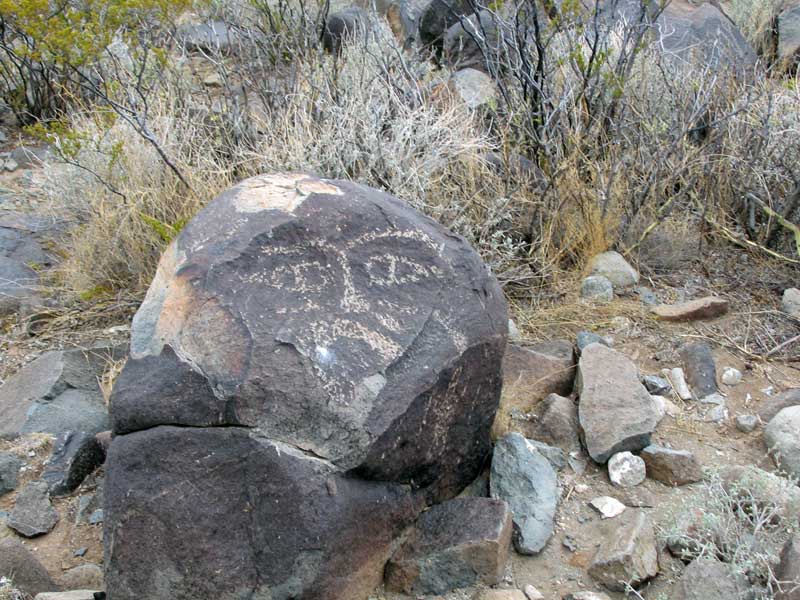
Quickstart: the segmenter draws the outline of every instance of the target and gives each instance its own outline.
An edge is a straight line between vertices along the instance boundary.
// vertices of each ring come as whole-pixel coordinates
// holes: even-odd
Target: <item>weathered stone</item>
[[[44,592],[55,591],[60,589],[47,571],[35,556],[16,539],[9,538],[0,540],[0,577],[6,577],[13,580],[15,587],[21,591],[31,596]]]
[[[0,256],[19,262],[29,267],[34,266],[44,266],[48,265],[52,262],[50,258],[43,250],[41,246],[31,233],[22,229],[0,226]]]
[[[614,298],[614,290],[613,285],[610,280],[603,276],[599,275],[592,275],[583,279],[581,285],[580,294],[582,298],[600,302],[611,302]]]
[[[785,391],[771,398],[769,398],[763,403],[758,411],[758,416],[763,423],[769,423],[782,409],[794,406],[800,406],[800,388],[793,388]]]
[[[369,17],[365,10],[356,6],[352,6],[339,11],[333,12],[328,16],[323,33],[322,39],[324,50],[333,53],[340,53],[343,44],[353,40],[361,34],[366,34],[370,28]]]
[[[754,415],[738,415],[735,419],[735,425],[738,430],[744,433],[750,433],[755,430],[758,426],[760,422],[758,416]]]
[[[60,435],[56,441],[50,458],[41,478],[48,485],[50,496],[57,496],[65,495],[75,490],[91,472],[103,464],[106,455],[105,451],[94,435],[83,432],[67,432]]]
[[[546,458],[539,453],[531,443],[518,433],[510,433],[496,443],[492,463],[490,485],[490,493],[493,498],[504,500],[510,507],[513,515],[514,531],[513,539],[516,550],[522,554],[535,554],[542,550],[553,532],[553,522],[560,493],[556,473]]]
[[[386,589],[413,595],[426,594],[441,594],[459,588],[469,587],[477,584],[496,585],[502,580],[510,548],[513,527],[509,507],[504,501],[485,498],[458,498],[438,505],[422,514],[409,538],[386,565]]]
[[[800,406],[793,406],[782,409],[766,426],[764,430],[764,439],[770,453],[778,467],[796,479],[800,478]]]
[[[6,452],[0,452],[0,496],[1,496],[16,489],[19,469],[23,466],[23,462],[14,454]]]
[[[66,571],[61,575],[60,582],[64,589],[73,590],[98,590],[103,589],[104,585],[103,581],[104,577],[102,568],[95,564],[84,564],[72,568]]]
[[[195,24],[188,23],[179,27],[176,36],[179,42],[186,51],[207,54],[233,54],[237,52],[241,37],[239,33],[225,22],[220,20],[216,20],[205,23]]]
[[[42,432],[59,435],[67,431],[85,431],[92,434],[108,428],[108,418],[104,400],[97,379],[105,370],[108,360],[121,358],[126,350],[122,347],[99,346],[86,350],[51,351],[36,359],[6,381],[0,389],[0,438],[13,438],[24,433]]]
[[[715,559],[697,559],[688,565],[677,586],[675,600],[744,600],[746,588],[745,583],[733,573],[730,566]]]
[[[18,310],[24,303],[31,303],[35,301],[39,278],[35,271],[20,261],[0,256],[0,316],[6,316]]]
[[[659,318],[666,321],[672,321],[677,322],[710,319],[716,318],[727,313],[729,308],[729,301],[716,297],[708,297],[673,305],[661,305],[651,308],[652,312]]]
[[[646,477],[646,470],[644,461],[639,457],[627,451],[614,454],[608,461],[608,472],[611,483],[616,486],[623,487],[633,487],[638,485],[644,481]]]
[[[723,372],[721,378],[722,383],[729,386],[735,386],[741,383],[743,377],[741,371],[732,367],[728,366],[723,369]]]
[[[497,20],[489,10],[481,10],[477,15],[471,14],[455,23],[446,30],[443,36],[443,48],[445,61],[456,69],[463,69],[468,68],[486,72],[498,72],[499,62],[505,48]],[[491,66],[487,65],[488,60]]]
[[[703,476],[701,467],[692,452],[675,450],[656,445],[650,445],[642,450],[641,456],[646,466],[648,477],[669,485],[683,485],[700,481]]]
[[[66,592],[54,592],[38,594],[33,600],[95,600],[97,590],[73,590]]]
[[[246,592],[256,597],[313,599],[324,589],[326,599],[364,599],[380,582],[396,536],[413,521],[422,506],[421,498],[412,496],[402,486],[345,476],[330,463],[286,444],[270,441],[254,430],[237,427],[191,428],[161,426],[116,437],[112,443],[106,469],[106,584],[110,596],[116,600],[179,598],[237,598]]]
[[[475,596],[474,600],[526,600],[525,594],[521,591],[517,589],[484,589]]]
[[[780,586],[780,590],[776,592],[774,600],[800,600],[800,586],[797,585],[800,580],[800,534],[796,533],[788,539],[781,551],[780,561],[775,571],[775,578],[780,582],[785,582]]]
[[[554,394],[550,394],[543,401],[544,408],[538,421],[537,438],[568,452],[580,449],[580,443],[578,417],[578,408],[573,400]]]
[[[52,151],[46,146],[33,146],[25,145],[13,149],[10,154],[10,159],[14,161],[19,169],[29,169],[42,167],[48,159],[52,158]]]
[[[636,367],[626,356],[599,344],[592,344],[584,349],[579,362],[576,387],[579,397],[578,413],[582,437],[589,454],[595,462],[604,463],[615,453],[625,451],[635,451],[649,445],[651,434],[655,428],[658,418],[649,394],[641,383]]]
[[[47,483],[36,481],[27,484],[18,494],[7,525],[24,537],[33,537],[47,533],[53,529],[59,520],[59,516],[49,501]]]
[[[462,18],[475,13],[470,2],[466,0],[432,0],[422,12],[419,18],[419,38],[423,45],[441,51],[445,32],[452,26],[459,22]]]
[[[454,97],[460,99],[468,108],[473,109],[486,105],[490,105],[495,101],[496,93],[496,87],[494,82],[487,74],[472,68],[464,68],[452,74],[448,82],[447,88]]]
[[[589,261],[588,269],[592,275],[602,276],[609,280],[613,285],[615,290],[619,290],[629,288],[635,286],[639,280],[639,272],[629,264],[621,254],[613,251],[608,251],[595,256]]]
[[[681,400],[687,401],[692,399],[692,394],[687,382],[682,368],[674,368],[672,369],[665,369],[661,371],[669,380],[673,389]]]
[[[550,394],[569,394],[572,388],[575,376],[575,363],[573,345],[565,340],[557,340],[528,347],[508,345],[503,361],[503,378],[504,382],[500,404],[492,430],[492,436],[497,440],[516,428],[521,428],[525,434],[531,435],[532,431],[526,423],[515,423],[515,416],[531,412],[539,402]]]
[[[789,6],[778,15],[777,22],[778,38],[777,57],[779,62],[783,68],[791,73],[793,68],[795,67],[800,59],[800,3],[795,3],[795,6]],[[796,311],[795,315],[800,315],[800,291],[795,289],[797,296]]]
[[[544,443],[537,440],[530,439],[526,440],[543,456],[548,460],[553,468],[558,471],[564,469],[567,465],[567,457],[565,453],[562,449]]]
[[[618,500],[612,497],[606,496],[602,496],[594,499],[589,502],[589,505],[593,508],[598,511],[603,519],[613,518],[625,512],[626,506]]]
[[[586,331],[580,331],[576,337],[576,345],[579,353],[582,352],[585,347],[593,343],[599,343],[610,347],[612,346],[607,339],[595,333]]]
[[[583,591],[567,594],[564,598],[564,600],[611,600],[607,594],[601,592]]]
[[[532,585],[526,585],[523,591],[527,600],[545,600],[545,596],[536,588]]]
[[[681,347],[679,353],[683,363],[683,368],[686,378],[695,398],[699,400],[711,395],[717,393],[716,374],[716,366],[710,346],[704,342],[686,344]]]
[[[606,530],[589,568],[589,574],[597,581],[610,590],[624,592],[626,583],[635,587],[658,575],[658,560],[653,527],[646,514],[639,510],[628,510],[616,519],[603,522]]]
[[[672,387],[670,383],[667,379],[653,375],[646,375],[642,378],[642,382],[650,394],[657,395],[667,395],[672,391]]]

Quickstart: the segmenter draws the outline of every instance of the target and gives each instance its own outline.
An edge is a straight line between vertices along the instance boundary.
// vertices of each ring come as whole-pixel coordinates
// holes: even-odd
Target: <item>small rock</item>
[[[594,499],[589,502],[589,505],[600,513],[603,519],[613,518],[621,514],[625,511],[626,507],[623,503],[612,497],[606,496],[602,496]]]
[[[696,399],[704,398],[717,392],[716,373],[716,367],[710,346],[704,342],[684,344],[679,352],[683,362],[683,369],[686,376],[686,380]]]
[[[621,487],[633,487],[643,482],[646,476],[646,470],[645,463],[640,457],[636,456],[629,452],[625,451],[613,455],[608,462],[608,473],[612,484]]]
[[[658,418],[659,422],[667,413],[667,407],[666,400],[663,396],[650,394],[651,399],[653,403],[653,406]]]
[[[64,572],[60,580],[62,587],[69,590],[103,589],[104,585],[104,577],[102,568],[95,564],[88,563],[70,569]]]
[[[94,525],[101,524],[104,519],[104,513],[103,509],[98,509],[93,512],[89,517],[89,524]]]
[[[522,591],[515,589],[485,589],[480,592],[475,598],[474,600],[526,600],[526,596]]]
[[[775,576],[778,581],[783,582],[793,582],[791,583],[784,583],[781,590],[776,593],[774,600],[800,600],[800,589],[792,589],[796,587],[796,582],[800,581],[800,534],[795,533],[785,544],[781,552],[779,564],[775,571]]]
[[[576,541],[572,536],[567,534],[562,540],[562,544],[565,548],[571,552],[575,552],[578,548],[578,545]]]
[[[715,559],[696,559],[686,569],[677,586],[677,592],[675,600],[737,600],[744,597],[745,586],[743,581],[732,572],[730,566]]]
[[[523,590],[527,600],[544,600],[544,595],[537,589],[532,585],[527,585]]]
[[[647,516],[641,510],[629,510],[615,519],[605,522],[609,528],[602,539],[589,568],[589,574],[597,581],[610,590],[623,592],[627,583],[635,587],[658,575],[658,560],[654,529]]]
[[[85,547],[81,547],[76,550],[73,554],[74,557],[81,557],[85,556],[89,549]]]
[[[784,291],[782,299],[782,310],[786,313],[800,319],[800,289],[794,288],[789,288]]]
[[[698,299],[675,305],[658,305],[650,310],[659,318],[666,321],[672,321],[676,322],[709,319],[717,318],[727,313],[729,308],[729,301],[716,297],[705,297],[707,298]]]
[[[33,537],[47,533],[53,529],[59,520],[59,515],[52,506],[48,494],[48,485],[41,481],[35,481],[27,484],[17,496],[14,507],[10,515],[8,526],[24,537]]]
[[[694,455],[690,452],[675,450],[655,445],[651,445],[642,450],[641,456],[646,466],[647,474],[650,478],[668,485],[684,485],[702,480],[702,470]]]
[[[369,16],[365,10],[357,6],[351,6],[339,11],[330,13],[327,19],[322,39],[324,50],[333,53],[340,53],[343,44],[353,40],[370,30]]]
[[[717,404],[711,408],[704,414],[703,419],[706,422],[718,424],[726,421],[729,416],[729,410],[725,404]]]
[[[672,369],[665,369],[661,372],[666,375],[671,383],[671,385],[681,400],[687,401],[692,399],[692,394],[686,381],[684,372],[682,368],[674,368]]]
[[[0,452],[0,496],[10,492],[16,489],[18,473],[23,463],[16,455],[6,452]]]
[[[592,275],[582,280],[580,294],[582,298],[602,302],[609,302],[613,300],[614,296],[613,286],[610,280],[605,277],[598,275]]]
[[[766,426],[764,430],[764,440],[773,459],[778,467],[795,478],[800,478],[800,406],[793,406],[781,410]]]
[[[758,415],[762,423],[768,423],[783,409],[792,406],[796,406],[800,405],[800,388],[796,388],[787,390],[767,400],[758,411]]]
[[[508,338],[509,342],[519,342],[521,339],[521,334],[513,319],[508,319]]]
[[[565,453],[561,448],[550,446],[540,441],[529,439],[528,442],[533,445],[538,452],[547,459],[555,470],[559,471],[564,469],[567,465],[567,458]]]
[[[753,431],[758,427],[759,421],[758,416],[754,415],[738,415],[735,420],[736,428],[740,431],[744,433],[749,433]]]
[[[5,160],[3,166],[6,171],[11,172],[15,171],[19,166],[17,162],[13,159],[10,158]]]
[[[608,595],[603,593],[587,591],[582,591],[578,592],[572,593],[564,597],[564,600],[611,600]]]
[[[224,82],[221,75],[217,72],[213,72],[204,77],[202,82],[206,87],[219,88],[223,87]]]
[[[59,590],[58,586],[36,557],[16,539],[10,538],[0,541],[0,576],[13,576],[13,581],[16,588],[32,597],[38,593]]]
[[[453,97],[458,99],[471,110],[486,105],[490,105],[495,102],[497,92],[494,80],[488,74],[473,68],[465,68],[459,70],[451,76],[447,86]]]
[[[104,463],[106,454],[104,448],[94,435],[84,432],[74,432],[70,431],[62,433],[58,436],[48,463],[42,475],[42,480],[48,484],[51,496],[62,496],[70,493],[76,489],[90,473]]]
[[[409,538],[391,558],[386,568],[385,579],[387,589],[408,594],[441,594],[456,589],[480,584],[493,585],[501,582],[510,548],[512,532],[511,512],[506,502],[485,498],[457,498],[435,506],[421,515]]]
[[[593,343],[598,343],[610,347],[612,345],[607,338],[603,337],[596,333],[587,331],[580,331],[576,337],[576,344],[579,353],[582,352],[585,347]]]
[[[664,395],[668,395],[672,389],[670,382],[666,379],[655,375],[646,375],[642,378],[642,382],[650,394],[663,396]]]
[[[650,437],[658,422],[658,418],[650,395],[641,383],[637,368],[626,356],[599,344],[591,344],[581,353],[575,387],[579,397],[578,414],[583,440],[590,457],[596,462],[602,464],[617,452],[638,450],[650,444]]]
[[[550,394],[543,401],[544,408],[539,420],[539,437],[548,443],[556,446],[567,452],[580,449],[580,444],[578,420],[578,408],[572,400],[555,394]]]
[[[97,590],[72,590],[74,591],[62,592],[54,592],[38,594],[33,600],[95,600],[96,596]],[[103,598],[106,598],[103,593]]]
[[[646,287],[638,287],[633,290],[639,297],[642,303],[649,306],[654,306],[659,304],[659,301],[655,293],[650,289]]]
[[[608,251],[595,256],[589,261],[589,270],[592,275],[602,276],[609,280],[615,288],[621,289],[633,287],[639,282],[639,272],[629,264],[621,254],[613,251]]]
[[[492,460],[490,484],[491,497],[503,500],[509,504],[513,513],[514,533],[514,546],[520,554],[535,554],[541,551],[553,532],[555,512],[560,494],[556,473],[547,459],[538,452],[533,444],[517,433],[510,433],[496,444]]]
[[[739,384],[742,380],[742,374],[739,370],[732,367],[724,367],[721,379],[724,384],[730,386],[735,386]]]

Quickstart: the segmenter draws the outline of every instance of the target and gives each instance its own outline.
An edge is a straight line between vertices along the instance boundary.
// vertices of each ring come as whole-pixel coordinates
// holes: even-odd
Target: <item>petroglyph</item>
[[[323,180],[296,173],[281,173],[257,176],[246,180],[234,187],[236,193],[234,204],[237,211],[245,213],[259,212],[270,209],[293,213],[304,201],[310,194],[343,195],[343,191],[338,187]]]

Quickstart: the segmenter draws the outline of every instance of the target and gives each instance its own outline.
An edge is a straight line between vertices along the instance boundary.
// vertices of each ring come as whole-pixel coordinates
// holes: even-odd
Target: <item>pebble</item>
[[[532,585],[527,585],[523,590],[527,600],[544,600],[544,595],[537,589]]]
[[[89,549],[85,547],[81,547],[76,550],[73,554],[74,557],[81,557],[85,556]]]
[[[682,400],[687,401],[692,399],[692,394],[686,381],[683,369],[678,367],[679,368],[665,369],[662,372],[670,381],[674,390]]]
[[[613,518],[621,514],[625,511],[626,507],[624,504],[615,498],[608,496],[600,496],[590,501],[589,505],[593,508],[598,511],[603,519]]]
[[[643,482],[646,477],[646,469],[644,460],[628,451],[615,453],[608,461],[608,473],[612,484],[619,487],[633,487]]]
[[[669,394],[672,388],[668,380],[664,378],[654,375],[646,375],[642,378],[642,382],[645,386],[650,394],[662,396]]]
[[[724,384],[730,386],[735,386],[739,384],[742,380],[742,374],[739,370],[732,367],[725,367],[721,379]]]
[[[744,433],[750,433],[756,429],[759,423],[759,418],[755,415],[738,415],[735,420],[736,428],[740,431]]]

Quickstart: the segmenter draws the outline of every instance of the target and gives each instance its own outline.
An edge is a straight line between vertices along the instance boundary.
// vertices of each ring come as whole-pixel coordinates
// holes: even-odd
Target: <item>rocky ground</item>
[[[505,499],[490,510],[467,501],[433,530],[421,520],[418,533],[429,542],[404,546],[390,563],[387,590],[375,598],[519,599],[718,598],[741,592],[744,597],[770,597],[754,573],[751,582],[738,579],[721,563],[691,563],[677,551],[675,520],[704,508],[697,495],[714,488],[708,478],[736,478],[725,470],[738,465],[800,477],[800,416],[792,406],[800,405],[800,313],[788,270],[760,263],[742,251],[719,248],[702,261],[671,272],[640,273],[615,253],[598,256],[582,281],[565,282],[549,301],[533,306],[515,305],[513,315],[517,328],[506,356],[504,395],[493,433],[497,441],[491,466],[461,496]],[[28,201],[42,180],[40,164],[24,165],[7,154],[0,208],[0,244],[9,274],[28,268],[28,280],[11,282],[2,339],[0,405],[2,414],[0,455],[0,572],[30,595],[60,589],[102,590],[103,461],[107,442],[105,410],[109,386],[124,359],[130,310],[91,313],[91,318],[45,294],[38,277],[58,262],[51,243],[59,228],[51,210]],[[787,580],[798,573],[790,539],[778,575]],[[792,507],[798,490],[780,487],[773,500]],[[480,575],[467,577],[453,566],[467,562]],[[787,536],[796,525],[796,511],[779,535]]]

